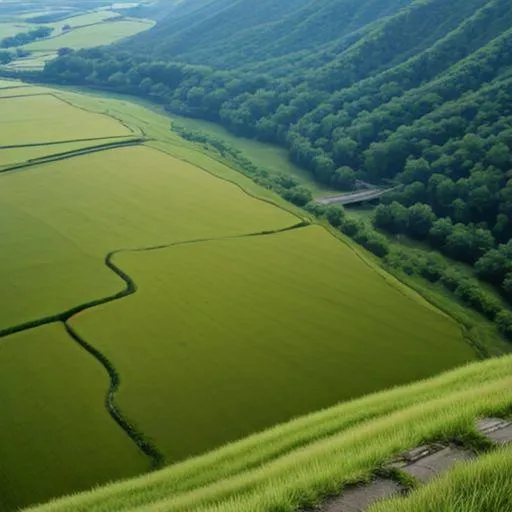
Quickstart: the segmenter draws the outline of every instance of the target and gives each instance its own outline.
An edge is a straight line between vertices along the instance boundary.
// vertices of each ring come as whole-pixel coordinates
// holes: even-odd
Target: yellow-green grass
[[[91,48],[97,46],[111,44],[121,39],[132,36],[153,26],[152,22],[139,20],[124,20],[120,21],[107,21],[92,25],[74,29],[56,37],[35,41],[22,47],[29,51],[54,51],[64,47],[75,49]]]
[[[112,137],[132,134],[131,130],[113,118],[91,113],[77,108],[49,94],[44,94],[33,96],[23,96],[11,98],[0,98],[0,138],[2,146],[63,141],[70,141],[79,139]],[[20,91],[29,92],[26,88]],[[11,91],[7,89],[6,94]]]
[[[119,14],[111,11],[95,11],[75,16],[71,16],[62,20],[44,25],[54,28],[53,36],[62,33],[64,26],[68,26],[74,29],[85,26],[101,23],[109,19],[119,17]]]
[[[0,511],[7,512],[80,489],[88,489],[98,484],[138,474],[148,469],[148,461],[110,416],[104,405],[109,382],[108,375],[102,366],[68,337],[62,324],[54,324],[17,334],[0,341],[0,378],[1,400],[0,429]]]
[[[152,139],[147,145],[157,148],[175,157],[199,167],[212,174],[235,183],[253,195],[269,200],[285,208],[295,212],[298,216],[305,216],[304,211],[283,200],[280,196],[255,184],[252,180],[228,166],[218,154],[203,144],[193,143],[185,140],[170,130],[171,118],[162,109],[154,104],[139,98],[129,97],[82,89],[72,88],[80,91],[79,95],[75,92],[69,92],[69,88],[54,89],[54,94],[80,107],[91,111],[115,116],[131,127],[134,131],[139,130]]]
[[[467,366],[423,382],[378,393],[305,416],[204,455],[175,465],[155,473],[63,499],[36,509],[40,512],[108,512],[130,511],[203,512],[292,512],[307,504],[318,502],[323,496],[338,492],[343,485],[368,478],[375,469],[394,456],[424,442],[453,438],[473,431],[475,417],[492,414],[505,414],[511,411],[512,357],[508,356]]]
[[[124,380],[119,393],[119,403],[172,461],[196,454],[280,422],[356,396],[431,375],[475,358],[472,349],[463,341],[459,325],[416,296],[406,294],[398,284],[375,271],[351,249],[318,225],[271,235],[180,245],[149,253],[121,253],[113,260],[138,284],[137,294],[83,313],[70,321],[77,331],[114,362]]]
[[[21,81],[13,80],[0,79],[0,90],[7,88],[7,89],[16,88],[26,88],[30,87]]]
[[[289,159],[287,150],[277,146],[252,139],[237,136],[227,130],[218,124],[202,120],[172,115],[173,119],[179,124],[193,130],[197,130],[206,133],[224,141],[243,152],[253,163],[275,174],[283,174],[294,177],[298,182],[308,187],[315,196],[324,196],[330,194],[339,193],[339,190],[333,188],[326,185],[319,184],[314,178],[312,174],[292,163]]]
[[[27,163],[36,159],[45,158],[54,156],[57,157],[68,152],[98,148],[99,146],[123,142],[127,142],[133,139],[129,137],[123,138],[108,138],[104,139],[63,143],[45,144],[33,146],[11,148],[7,149],[0,149],[0,172],[3,167],[9,167],[16,164]]]
[[[47,62],[51,60],[57,56],[57,52],[49,52],[45,53],[36,53],[29,57],[12,61],[12,62],[5,66],[7,69],[26,70],[38,70],[42,69]]]
[[[379,504],[371,508],[371,512],[510,512],[512,508],[512,445],[495,451],[475,461],[461,464],[452,471],[445,475],[438,478],[427,486],[413,493],[407,498],[390,500]]]
[[[31,86],[27,87],[13,87],[6,86],[6,88],[0,89],[0,99],[5,98],[9,99],[13,98],[26,96],[45,95],[51,95],[51,89],[44,87]],[[0,101],[0,112],[4,111],[3,110],[3,106]],[[0,127],[2,126],[3,120],[0,123]]]
[[[3,246],[0,257],[1,292],[0,329],[53,314],[81,303],[115,293],[123,288],[123,282],[103,264],[107,253],[117,249],[142,247],[200,238],[229,236],[283,228],[298,223],[297,218],[273,205],[251,198],[235,185],[218,179],[191,165],[144,146],[104,151],[5,173],[0,176],[0,214],[10,221],[0,224],[0,236]]]
[[[32,27],[31,25],[23,23],[6,22],[4,23],[0,23],[0,40],[9,37],[11,37],[19,33],[25,32],[29,31]]]

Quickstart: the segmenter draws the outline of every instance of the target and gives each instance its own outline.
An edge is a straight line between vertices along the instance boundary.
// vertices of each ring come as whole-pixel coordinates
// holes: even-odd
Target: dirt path
[[[475,458],[475,453],[455,445],[446,446],[440,445],[425,445],[414,449],[404,454],[398,459],[386,467],[387,470],[398,470],[413,478],[420,484],[426,484],[435,477],[447,471],[459,462]],[[363,512],[376,502],[402,494],[406,494],[408,490],[396,480],[391,478],[376,478],[369,485],[355,487],[346,491],[340,496],[330,499],[313,512]],[[499,445],[512,443],[512,422],[498,418],[484,418],[476,422],[476,430],[493,442]]]

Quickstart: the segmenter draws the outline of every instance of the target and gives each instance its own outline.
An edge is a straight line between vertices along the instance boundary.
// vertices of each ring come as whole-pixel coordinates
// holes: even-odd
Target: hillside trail
[[[433,444],[418,447],[404,454],[383,468],[388,472],[399,471],[416,481],[420,485],[425,484],[452,468],[457,463],[474,459],[476,455],[471,451],[455,444],[447,445]],[[394,497],[407,494],[408,489],[396,479],[382,476],[375,478],[370,484],[353,487],[340,495],[328,500],[322,505],[312,510],[308,510],[303,512],[364,512],[377,502]],[[484,418],[477,421],[475,425],[476,431],[498,446],[512,443],[512,421],[508,421],[501,418]]]

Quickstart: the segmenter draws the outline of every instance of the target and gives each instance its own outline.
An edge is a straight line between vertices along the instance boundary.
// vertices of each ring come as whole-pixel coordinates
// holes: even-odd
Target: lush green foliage
[[[450,439],[474,432],[473,420],[479,415],[504,414],[511,411],[510,380],[512,358],[507,357],[475,364],[424,382],[372,395],[306,416],[232,444],[200,457],[183,462],[139,479],[130,480],[60,500],[37,509],[37,512],[111,512],[131,511],[246,512],[294,511],[319,502],[322,497],[339,491],[340,487],[370,477],[373,471],[395,455],[425,442]]]

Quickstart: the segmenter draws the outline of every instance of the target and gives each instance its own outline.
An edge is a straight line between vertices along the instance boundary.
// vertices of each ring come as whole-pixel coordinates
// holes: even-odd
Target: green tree
[[[419,239],[425,239],[428,235],[436,219],[436,217],[430,205],[419,203],[417,203],[408,209],[407,231],[412,236]]]

